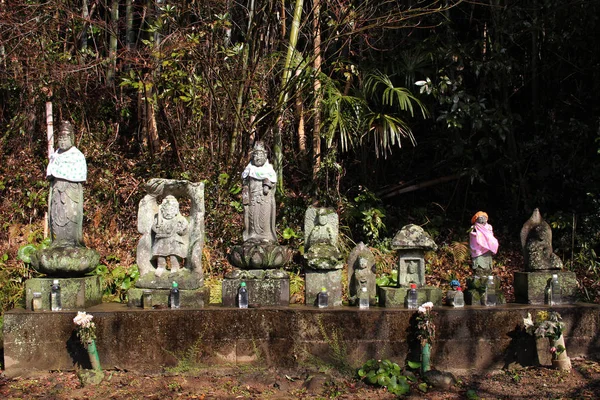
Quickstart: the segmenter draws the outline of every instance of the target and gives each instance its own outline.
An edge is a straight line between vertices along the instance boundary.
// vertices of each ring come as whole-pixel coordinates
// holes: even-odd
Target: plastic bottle
[[[175,309],[181,308],[180,307],[180,293],[177,282],[173,281],[172,286],[170,293],[170,299],[169,297],[170,303],[170,308]]]
[[[552,276],[550,294],[550,302],[549,300],[550,305],[559,305],[562,303],[562,299],[560,285],[557,274],[553,274]]]
[[[32,310],[35,311],[40,311],[42,308],[42,296],[41,292],[35,292],[33,293],[32,306]]]
[[[488,276],[487,283],[486,282],[485,301],[485,306],[496,306],[497,302],[497,298],[494,280],[494,276]]]
[[[453,307],[464,307],[465,304],[464,299],[464,292],[463,294],[462,289],[460,286],[456,288],[456,292],[454,295],[453,303]]]
[[[407,295],[407,308],[412,309],[417,309],[418,307],[418,295],[416,287],[416,284],[412,283],[411,285],[410,283],[410,288]]]
[[[144,289],[143,291],[142,306],[143,309],[151,309],[153,308],[152,297],[152,290],[148,289]]]
[[[61,290],[59,282],[56,278],[51,286],[51,310],[54,311],[58,311],[62,309],[61,302]]]
[[[317,301],[319,309],[320,308],[324,308],[328,307],[328,295],[327,291],[325,287],[322,287],[320,292],[317,297]]]
[[[240,285],[238,292],[238,307],[241,308],[248,308],[249,301],[248,297],[248,293],[247,289],[246,284],[245,282],[241,282]]]
[[[360,294],[359,292],[359,308],[362,309],[368,309],[369,307],[369,295],[366,287],[362,286]]]

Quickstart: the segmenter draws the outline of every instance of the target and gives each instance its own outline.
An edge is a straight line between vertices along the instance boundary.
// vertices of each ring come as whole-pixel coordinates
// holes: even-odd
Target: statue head
[[[261,141],[257,141],[254,146],[252,153],[252,161],[253,165],[260,167],[264,165],[266,163],[267,159],[267,152],[263,142]]]
[[[367,267],[368,263],[367,259],[364,257],[359,257],[358,260],[358,267],[361,269],[365,269]]]
[[[407,267],[407,273],[410,274],[414,274],[418,272],[417,269],[418,261],[412,260],[408,261],[406,261]]]
[[[488,219],[488,214],[482,211],[479,211],[472,217],[471,222],[472,224],[479,223],[483,224],[487,223]]]
[[[58,135],[58,148],[63,151],[70,149],[73,145],[74,141],[74,133],[72,125],[69,121],[62,121],[60,129]]]
[[[179,214],[179,204],[176,198],[171,195],[167,195],[163,200],[160,207],[160,211],[164,219],[171,219]]]
[[[316,223],[321,226],[325,226],[327,224],[328,220],[328,210],[326,209],[319,209],[317,212],[316,219]]]

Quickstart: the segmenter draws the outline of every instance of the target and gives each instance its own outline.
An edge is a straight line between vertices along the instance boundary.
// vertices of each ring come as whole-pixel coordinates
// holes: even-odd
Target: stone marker
[[[359,300],[358,296],[362,288],[366,286],[370,305],[376,305],[377,301],[375,264],[375,257],[369,248],[361,241],[350,253],[348,257],[348,292],[350,303],[356,305]]]
[[[48,203],[49,207],[48,211],[51,243],[49,247],[39,249],[31,254],[31,264],[36,270],[49,276],[51,278],[33,278],[26,281],[26,309],[32,309],[33,292],[40,292],[42,296],[42,310],[50,310],[50,293],[52,282],[55,278],[60,278],[62,309],[79,309],[101,303],[102,292],[99,278],[83,276],[96,268],[100,257],[96,251],[85,247],[82,233],[83,211],[83,184],[87,178],[87,167],[85,157],[74,145],[74,131],[70,122],[63,120],[58,136],[58,149],[51,155],[46,177],[50,180],[50,189]]]
[[[153,305],[167,305],[170,291],[173,281],[177,281],[180,291],[182,308],[199,308],[209,303],[209,289],[204,286],[204,278],[202,264],[202,252],[204,241],[204,183],[181,180],[155,178],[148,181],[144,186],[146,194],[138,205],[138,232],[143,234],[138,243],[136,259],[141,277],[128,293],[130,306],[142,306],[143,289],[152,289]],[[189,200],[191,204],[188,218],[180,213],[179,205],[180,200]]]
[[[245,281],[247,285],[250,306],[267,305],[289,305],[289,274],[281,269],[291,258],[291,252],[286,246],[278,245],[275,229],[276,214],[275,193],[275,185],[277,181],[277,176],[272,166],[267,159],[267,152],[263,142],[257,141],[253,149],[250,162],[242,173],[242,201],[244,208],[244,221],[243,244],[232,247],[229,256],[229,262],[236,268],[225,275],[222,286],[223,290],[223,306],[232,307],[236,305],[237,291],[241,282]]]

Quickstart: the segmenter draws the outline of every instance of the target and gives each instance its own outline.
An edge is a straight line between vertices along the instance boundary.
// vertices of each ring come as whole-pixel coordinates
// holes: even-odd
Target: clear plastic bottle
[[[497,302],[497,298],[495,285],[493,276],[488,276],[486,285],[485,298],[485,306],[496,306]]]
[[[51,310],[54,311],[58,311],[62,309],[61,300],[61,290],[59,282],[56,278],[51,286]]]
[[[464,307],[465,304],[464,299],[464,294],[461,287],[460,286],[456,288],[456,291],[454,295],[453,303],[453,307]]]
[[[241,282],[238,291],[238,307],[241,308],[248,308],[249,300],[248,295],[248,291],[245,282]]]
[[[32,306],[32,310],[35,311],[40,311],[42,308],[42,296],[41,292],[35,292],[33,293]]]
[[[552,305],[559,305],[562,303],[562,299],[560,285],[557,274],[553,274],[552,276],[550,292],[550,299],[549,304]]]
[[[369,307],[369,294],[367,289],[368,288],[363,286],[360,293],[359,294],[359,308],[362,309],[368,309]]]
[[[410,289],[408,290],[407,299],[407,308],[412,309],[417,309],[418,307],[418,295],[416,287],[416,284],[412,283],[411,285],[410,283]]]
[[[152,290],[148,289],[144,289],[143,291],[142,302],[142,308],[145,309],[152,309],[153,307],[152,294]]]
[[[320,292],[317,297],[317,300],[318,308],[324,308],[328,307],[328,295],[327,291],[325,287],[322,287]]]
[[[181,308],[180,307],[180,291],[178,287],[178,283],[174,281],[173,281],[169,299],[170,303],[170,308],[175,309]]]

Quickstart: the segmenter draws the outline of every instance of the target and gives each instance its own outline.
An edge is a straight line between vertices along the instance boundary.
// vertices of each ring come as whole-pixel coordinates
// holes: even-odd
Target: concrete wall
[[[103,368],[159,372],[166,366],[175,366],[191,348],[194,361],[202,365],[237,364],[275,365],[288,367],[327,364],[339,367],[356,367],[371,358],[389,358],[403,365],[407,358],[418,361],[418,344],[411,328],[415,314],[412,310],[375,308],[366,311],[345,307],[322,310],[313,307],[295,306],[276,308],[237,309],[216,307],[190,310],[141,310],[113,304],[104,304],[90,309],[98,328],[97,344]],[[533,314],[548,307],[510,304],[496,308],[468,307],[461,309],[436,307],[437,338],[432,350],[432,361],[434,368],[445,370],[494,370],[516,361],[525,366],[538,364],[535,340],[522,331],[522,320],[529,311]],[[35,312],[14,309],[4,315],[4,350],[6,374],[14,376],[38,370],[69,370],[78,366],[89,367],[86,353],[76,337],[72,320],[76,312]],[[565,336],[569,356],[600,357],[600,305],[577,304],[557,307],[567,325]]]

